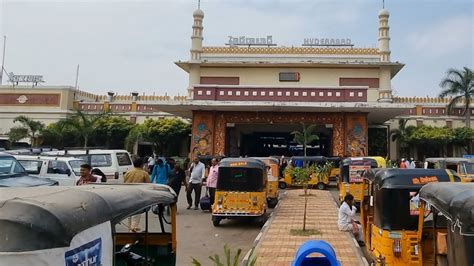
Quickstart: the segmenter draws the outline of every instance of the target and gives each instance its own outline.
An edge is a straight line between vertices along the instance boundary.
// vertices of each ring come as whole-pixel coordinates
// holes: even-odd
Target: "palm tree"
[[[96,127],[97,121],[102,118],[106,115],[106,113],[94,114],[89,114],[84,112],[78,109],[75,114],[68,118],[61,120],[58,122],[63,126],[69,127],[77,131],[78,135],[83,139],[83,148],[87,148],[89,138],[90,138]]]
[[[465,67],[461,70],[453,69],[452,68],[447,71],[446,76],[441,82],[440,85],[443,89],[439,95],[439,97],[443,98],[447,96],[451,96],[453,97],[447,107],[448,114],[450,114],[455,106],[460,103],[463,104],[463,114],[466,118],[466,127],[470,129],[470,120],[471,112],[469,109],[470,104],[474,98],[474,78],[472,69]]]
[[[390,134],[392,142],[393,141],[397,141],[397,145],[399,146],[399,150],[402,156],[408,155],[407,153],[406,155],[407,149],[409,147],[407,142],[408,138],[408,134],[407,125],[408,120],[402,118],[398,120],[399,128],[390,130]]]
[[[307,156],[307,145],[311,144],[314,141],[319,140],[319,136],[315,134],[311,134],[317,125],[310,125],[306,127],[304,123],[302,123],[302,131],[295,131],[290,134],[294,136],[294,141],[301,145],[303,145],[304,152],[304,156]]]
[[[15,142],[20,140],[24,138],[30,138],[31,146],[36,147],[39,143],[38,138],[41,133],[45,127],[45,126],[42,122],[34,120],[23,115],[16,117],[13,121],[14,123],[18,122],[22,125],[11,128],[9,134],[8,132],[10,142]]]

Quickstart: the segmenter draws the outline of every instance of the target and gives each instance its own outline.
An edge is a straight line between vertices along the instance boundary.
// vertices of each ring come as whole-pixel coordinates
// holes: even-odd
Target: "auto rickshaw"
[[[322,156],[294,156],[290,158],[290,163],[289,167],[306,167],[314,165],[317,166],[322,166],[328,161],[326,157]],[[316,186],[317,189],[324,190],[330,181],[328,176],[319,177],[314,173],[313,173],[309,182],[308,181],[308,185],[312,186]],[[279,186],[282,190],[290,186],[299,186],[299,184],[295,183],[292,175],[285,171],[284,178],[279,179]]]
[[[273,208],[277,205],[279,198],[278,182],[279,168],[279,160],[275,158],[271,157],[251,157],[257,159],[265,163],[267,167],[267,174],[268,178],[267,185],[267,204],[269,208]]]
[[[327,161],[332,162],[333,166],[333,167],[331,170],[329,177],[330,181],[337,181],[340,175],[340,165],[342,160],[341,157],[327,157]]]
[[[176,265],[176,195],[170,187],[162,185],[142,184],[132,184],[110,185],[95,184],[74,187],[0,188],[0,265],[144,265]],[[130,230],[126,227],[128,217],[141,214],[143,231],[137,232]],[[170,212],[165,211],[165,207],[170,207]]]
[[[460,177],[450,170],[434,169],[396,169],[384,169],[378,170],[372,178],[364,179],[368,189],[368,194],[363,197],[361,204],[361,223],[368,252],[376,265],[421,265],[422,256],[418,241],[418,216],[419,212],[417,195],[421,187],[426,184],[434,182],[460,182]]]
[[[267,190],[266,188],[268,180],[266,166],[262,161],[251,158],[226,158],[220,162],[217,185],[215,195],[215,201],[212,207],[212,221],[214,226],[219,226],[221,220],[242,217],[255,217],[258,223],[262,224],[266,221],[267,197]]]
[[[474,244],[474,183],[467,184],[463,183],[453,184],[440,184],[435,183],[425,185],[420,191],[419,195],[420,201],[420,206],[418,239],[421,244],[422,261],[424,265],[474,265],[474,254],[473,250]]]
[[[367,188],[363,184],[363,180],[362,173],[366,170],[372,168],[386,168],[386,163],[385,159],[379,156],[374,156],[372,157],[350,157],[343,160],[340,165],[341,170],[340,171],[341,175],[338,179],[337,185],[339,190],[339,200],[342,202],[346,193],[351,193],[354,197],[354,202],[359,204]]]
[[[474,182],[474,159],[462,158],[457,158],[451,157],[453,158],[429,158],[425,159],[425,168],[433,169],[438,167],[442,169],[450,169],[456,172],[461,178],[463,182]]]

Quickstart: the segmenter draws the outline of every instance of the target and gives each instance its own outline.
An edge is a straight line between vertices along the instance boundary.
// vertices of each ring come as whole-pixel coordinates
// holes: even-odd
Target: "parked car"
[[[15,159],[16,158],[29,174],[35,176],[43,178],[43,177],[47,177],[52,179],[58,181],[60,186],[74,186],[80,177],[79,170],[80,172],[80,165],[86,163],[84,160],[73,157],[59,157],[45,156],[23,155],[14,155]]]
[[[0,187],[23,187],[46,186],[53,186],[58,185],[57,181],[47,178],[41,178],[29,175],[21,164],[11,155],[7,153],[0,152]]]
[[[129,170],[133,167],[131,158],[129,153],[125,150],[111,150],[93,149],[88,150],[63,150],[57,151],[43,152],[42,155],[53,156],[63,156],[74,157],[82,159],[88,163],[94,168],[99,168],[107,177],[107,179],[118,179],[119,181],[123,181],[123,175]]]

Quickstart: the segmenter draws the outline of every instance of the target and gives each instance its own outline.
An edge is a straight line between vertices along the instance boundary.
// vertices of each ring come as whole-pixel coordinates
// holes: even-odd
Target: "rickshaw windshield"
[[[474,174],[474,163],[470,163],[466,162],[464,163],[462,163],[460,169],[460,174]]]
[[[411,189],[383,189],[379,191],[378,190],[375,199],[375,224],[379,227],[385,230],[416,230],[418,226],[418,198],[418,191]]]
[[[244,192],[257,191],[264,191],[264,176],[261,169],[256,168],[234,167],[219,167],[219,174],[217,186],[217,190],[230,191],[240,191]]]

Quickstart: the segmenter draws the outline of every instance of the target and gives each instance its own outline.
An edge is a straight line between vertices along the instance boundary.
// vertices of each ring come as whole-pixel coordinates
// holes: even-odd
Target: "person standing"
[[[151,175],[151,182],[154,183],[161,184],[165,184],[165,186],[168,182],[168,177],[170,170],[169,166],[168,164],[163,162],[163,160],[159,159],[157,161]]]
[[[193,201],[192,198],[192,191],[196,192],[195,193],[195,210],[198,210],[199,203],[201,194],[202,182],[204,178],[205,174],[205,166],[201,161],[200,163],[199,158],[195,157],[193,161],[189,170],[190,174],[189,185],[188,183],[187,192],[187,197],[188,205],[187,209],[191,209]]]
[[[209,169],[209,173],[207,179],[207,187],[209,191],[210,200],[211,202],[211,207],[214,203],[215,197],[215,191],[217,186],[218,174],[219,167],[217,158],[213,158],[211,161],[211,165]]]
[[[144,162],[141,158],[137,158],[133,161],[133,166],[135,167],[131,169],[125,173],[124,178],[124,183],[148,183],[150,182],[150,178],[148,173],[144,170],[143,169]],[[130,232],[136,232],[141,231],[140,227],[139,226],[140,224],[141,214],[137,214],[128,218],[128,227]]]
[[[414,158],[411,158],[410,160],[409,167],[408,168],[412,169],[416,168],[416,166]]]
[[[180,166],[179,162],[175,162],[174,164],[174,168],[170,171],[168,184],[175,192],[177,196],[178,199],[181,188],[182,184],[186,185],[186,176],[185,172]]]
[[[155,155],[153,153],[148,159],[147,163],[148,167],[148,171],[150,175],[154,169],[155,163],[156,163],[155,159]]]
[[[348,193],[344,196],[344,201],[341,205],[338,212],[338,226],[339,230],[344,231],[348,231],[352,232],[357,239],[359,243],[359,245],[364,246],[362,232],[362,228],[360,224],[354,219],[357,209],[353,204],[354,198],[352,194]]]
[[[97,181],[97,177],[91,174],[91,171],[92,167],[88,164],[87,163],[85,164],[80,165],[80,177],[78,181],[76,183],[78,186],[87,184],[91,183],[95,183]]]
[[[406,162],[407,161],[403,158],[402,157],[399,168],[402,169],[406,169],[407,167]]]

